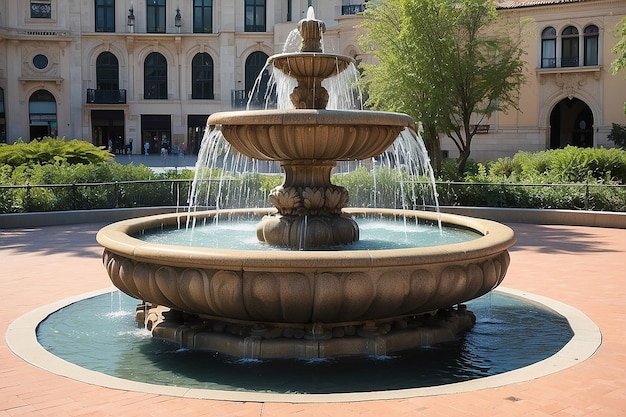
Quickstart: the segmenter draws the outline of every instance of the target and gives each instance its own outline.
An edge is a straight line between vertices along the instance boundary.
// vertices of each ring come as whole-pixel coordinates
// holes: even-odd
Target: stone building
[[[610,147],[614,144],[607,139],[612,123],[626,124],[624,105],[626,98],[626,72],[614,76],[609,67],[616,56],[610,51],[618,41],[616,27],[626,15],[626,2],[618,0],[497,0],[500,15],[510,23],[518,22],[517,32],[510,35],[522,37],[525,45],[526,79],[519,96],[519,112],[512,109],[505,113],[495,113],[487,120],[481,121],[481,134],[473,138],[471,159],[482,160],[514,155],[517,150],[536,151],[572,145],[586,147]],[[442,148],[451,158],[458,155],[451,141],[443,139]]]
[[[27,140],[48,135],[82,139],[105,147],[110,141],[118,152],[143,152],[146,142],[155,153],[164,145],[176,152],[184,147],[192,153],[198,150],[207,117],[215,112],[242,108],[268,56],[282,51],[288,36],[312,3],[317,18],[325,22],[324,50],[362,58],[356,39],[364,0],[6,0],[0,2],[0,142],[12,143],[19,138]],[[473,142],[472,158],[480,160],[508,156],[521,149],[533,151],[573,144],[583,146],[611,146],[606,138],[612,123],[626,124],[623,105],[626,100],[626,83],[622,75],[612,76],[609,67],[614,55],[610,52],[617,40],[614,28],[626,14],[626,1],[610,0],[498,0],[499,11],[507,19],[520,22],[518,35],[526,38],[528,79],[520,94],[520,110],[494,114],[487,120],[479,121],[481,134]],[[442,151],[452,158],[456,152],[450,140],[442,139]]]

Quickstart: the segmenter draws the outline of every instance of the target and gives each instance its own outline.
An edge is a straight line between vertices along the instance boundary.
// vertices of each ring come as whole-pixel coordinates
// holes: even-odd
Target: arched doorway
[[[562,148],[569,145],[580,147],[593,147],[594,142],[593,133],[593,127],[594,123],[593,114],[589,106],[583,101],[577,98],[565,98],[555,105],[550,115],[550,148],[555,149]]]
[[[29,99],[29,128],[30,140],[41,138],[45,136],[58,137],[57,122],[57,118],[56,101],[53,95],[48,91],[42,89],[34,92]]]

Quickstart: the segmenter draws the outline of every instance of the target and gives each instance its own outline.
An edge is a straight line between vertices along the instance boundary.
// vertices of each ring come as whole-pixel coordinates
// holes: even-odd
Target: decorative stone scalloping
[[[287,187],[279,186],[274,188],[269,195],[270,200],[282,215],[287,215],[319,214],[328,215],[340,215],[342,210],[348,202],[349,198],[348,192],[344,187],[332,185],[325,187]]]
[[[286,323],[336,323],[369,320],[383,320],[390,317],[422,313],[448,307],[481,296],[497,286],[503,279],[510,261],[507,250],[480,259],[443,265],[435,264],[346,271],[313,272],[285,271],[237,271],[218,268],[187,268],[139,262],[106,250],[103,259],[114,286],[133,297],[182,311],[226,319]]]

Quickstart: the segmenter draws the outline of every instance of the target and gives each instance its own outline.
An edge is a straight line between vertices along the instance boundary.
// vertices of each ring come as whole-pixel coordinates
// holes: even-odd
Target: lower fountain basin
[[[514,232],[506,226],[490,221],[445,214],[440,214],[443,227],[458,227],[476,231],[481,236],[472,241],[432,247],[387,250],[295,251],[280,251],[270,252],[174,246],[144,242],[131,236],[145,230],[168,227],[186,223],[189,213],[178,213],[127,220],[104,227],[97,235],[97,240],[104,248],[103,260],[113,284],[132,297],[202,317],[232,321],[267,322],[277,324],[296,324],[321,323],[330,328],[340,324],[389,322],[399,317],[425,313],[452,306],[480,296],[495,288],[503,279],[509,264],[508,248],[515,243]],[[389,217],[407,216],[434,223],[439,219],[436,213],[387,209],[345,209],[348,214],[368,213]],[[218,215],[216,211],[193,213],[197,222]],[[271,212],[268,208],[253,210],[260,215]],[[232,210],[227,213],[247,213],[251,210]]]

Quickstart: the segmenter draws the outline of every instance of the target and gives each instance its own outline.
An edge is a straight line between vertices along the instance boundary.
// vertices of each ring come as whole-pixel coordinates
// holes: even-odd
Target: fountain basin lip
[[[341,54],[324,52],[308,51],[298,51],[294,52],[288,52],[271,55],[268,59],[268,64],[278,60],[282,60],[291,58],[296,59],[310,59],[314,58],[329,59],[335,59],[343,62],[352,63],[356,63],[356,60],[350,56]]]
[[[207,121],[207,126],[211,127],[219,125],[305,125],[309,127],[323,125],[335,126],[354,125],[368,125],[404,127],[416,130],[416,125],[414,120],[411,116],[401,113],[364,110],[338,110],[316,109],[287,109],[285,110],[249,110],[220,112],[210,115]]]
[[[249,250],[207,248],[149,243],[130,235],[145,230],[185,224],[188,216],[195,216],[201,218],[211,217],[216,215],[245,214],[253,213],[259,215],[274,213],[276,209],[253,209],[213,210],[191,213],[175,213],[145,217],[121,221],[106,226],[99,231],[96,237],[98,243],[111,252],[139,261],[153,262],[156,258],[160,264],[183,267],[200,267],[209,264],[223,269],[242,270],[317,270],[329,268],[348,271],[363,268],[394,267],[419,264],[443,264],[456,261],[466,262],[491,256],[507,250],[516,242],[514,233],[509,227],[493,221],[448,214],[396,209],[364,209],[350,208],[343,211],[352,215],[364,214],[394,217],[405,215],[436,223],[440,217],[443,225],[468,229],[477,232],[480,236],[476,239],[466,242],[426,247],[400,249],[321,251],[295,251],[287,250],[276,252]],[[280,257],[268,256],[268,253],[280,253]]]
[[[322,80],[336,75],[344,71],[350,64],[354,64],[355,60],[352,57],[338,54],[319,52],[308,52],[283,53],[274,55],[268,58],[268,63],[273,64],[275,68],[297,79],[301,77]]]

